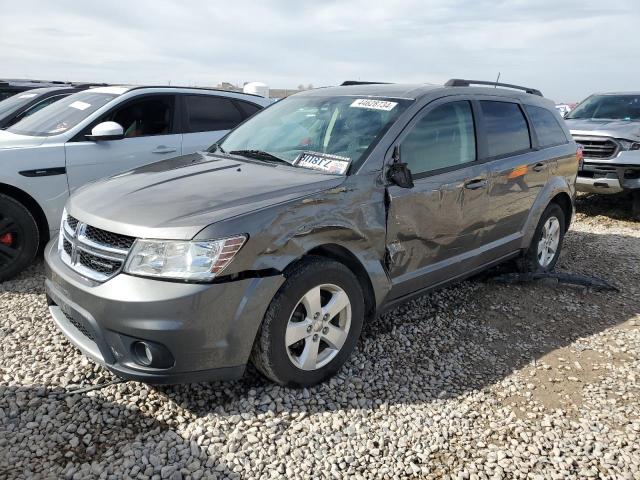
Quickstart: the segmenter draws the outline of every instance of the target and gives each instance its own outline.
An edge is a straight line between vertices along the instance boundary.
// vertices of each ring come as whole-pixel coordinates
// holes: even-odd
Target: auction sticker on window
[[[332,174],[345,174],[351,162],[350,158],[340,156],[314,152],[304,152],[295,160],[294,165],[297,166],[312,169]]]
[[[370,109],[387,111],[391,111],[397,104],[397,102],[388,101],[371,99],[356,99],[350,106],[350,107]]]
[[[76,101],[72,103],[68,106],[79,110],[84,110],[92,106],[91,105],[91,104],[84,102],[80,101]]]

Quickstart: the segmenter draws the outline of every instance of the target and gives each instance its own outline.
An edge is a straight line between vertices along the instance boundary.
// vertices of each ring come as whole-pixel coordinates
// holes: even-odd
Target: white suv
[[[69,194],[86,183],[149,163],[205,149],[223,137],[228,131],[270,103],[268,99],[258,96],[232,92],[192,88],[111,86],[95,88],[74,94],[47,107],[0,132],[0,281],[10,278],[28,265],[45,242],[57,233],[63,207]]]

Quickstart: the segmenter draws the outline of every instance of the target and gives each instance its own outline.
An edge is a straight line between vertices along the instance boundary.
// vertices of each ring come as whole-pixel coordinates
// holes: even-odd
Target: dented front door
[[[483,234],[487,219],[489,203],[487,189],[489,182],[487,166],[479,160],[475,119],[477,115],[470,97],[456,95],[437,100],[429,104],[410,121],[396,141],[401,161],[412,171],[414,182],[413,188],[404,188],[391,184],[387,190],[387,268],[392,281],[391,298],[401,297],[423,288],[433,286],[464,274],[487,259],[483,252]]]
[[[400,297],[425,287],[435,285],[463,273],[480,259],[475,258],[482,246],[482,232],[485,225],[488,208],[487,183],[487,168],[482,164],[474,164],[456,170],[416,180],[413,189],[404,189],[394,185],[388,187],[387,256],[387,267],[392,280],[391,298]]]

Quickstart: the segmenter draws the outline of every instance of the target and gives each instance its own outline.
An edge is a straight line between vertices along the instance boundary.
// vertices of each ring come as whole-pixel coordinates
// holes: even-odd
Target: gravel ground
[[[42,286],[42,263],[37,264],[19,278],[0,286],[0,478],[453,478],[640,478],[640,224],[630,220],[618,200],[584,196],[579,199],[577,217],[568,236],[558,269],[601,276],[621,288],[620,294],[553,284],[502,285],[478,278],[421,298],[368,324],[354,356],[332,382],[307,390],[284,389],[267,383],[251,370],[242,381],[157,388],[134,382],[109,383],[118,379],[81,356],[56,329],[48,316]]]

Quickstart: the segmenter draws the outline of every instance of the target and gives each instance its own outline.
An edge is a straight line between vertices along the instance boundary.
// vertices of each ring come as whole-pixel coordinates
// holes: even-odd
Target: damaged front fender
[[[355,272],[356,276],[368,275],[367,282],[371,287],[375,305],[379,306],[390,290],[390,280],[384,267],[386,226],[386,216],[384,198],[385,190],[378,180],[379,172],[346,177],[341,185],[310,195],[213,224],[201,231],[194,239],[221,238],[242,233],[248,234],[249,240],[225,271],[225,275],[241,275],[245,272],[273,271],[284,272],[292,264],[307,255],[320,253],[329,256],[334,252],[343,251],[356,260],[362,268]]]

